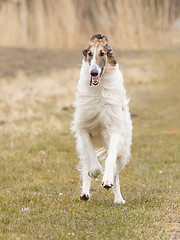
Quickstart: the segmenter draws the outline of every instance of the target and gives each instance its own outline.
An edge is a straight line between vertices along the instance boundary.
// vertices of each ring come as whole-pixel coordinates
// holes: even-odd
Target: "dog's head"
[[[83,49],[83,53],[85,58],[85,61],[88,62],[90,69],[89,67],[90,81],[90,85],[98,85],[100,81],[100,79],[107,66],[107,65],[114,66],[116,65],[116,61],[114,56],[113,51],[108,42],[107,36],[99,34],[95,34],[90,38],[89,45]]]

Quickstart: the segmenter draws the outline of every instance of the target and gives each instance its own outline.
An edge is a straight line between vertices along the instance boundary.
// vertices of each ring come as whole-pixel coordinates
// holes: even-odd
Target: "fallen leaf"
[[[178,131],[169,131],[168,134],[171,135],[178,135]]]

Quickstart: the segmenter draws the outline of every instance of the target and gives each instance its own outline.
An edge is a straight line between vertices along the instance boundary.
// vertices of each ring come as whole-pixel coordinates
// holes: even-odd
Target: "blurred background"
[[[179,204],[180,115],[180,0],[0,0],[0,184],[0,239],[117,239],[119,235],[121,239],[180,239]],[[91,36],[96,33],[106,34],[112,47],[119,66],[124,76],[124,83],[130,103],[130,110],[133,122],[133,132],[132,159],[122,172],[120,178],[123,196],[128,203],[119,208],[113,205],[113,194],[102,189],[101,180],[93,181],[92,190],[92,197],[89,204],[79,203],[80,185],[79,173],[76,169],[78,162],[73,135],[70,130],[74,110],[73,103],[83,55],[82,50],[87,44]]]
[[[180,35],[180,0],[65,0],[0,0],[0,75],[1,83],[0,106],[1,122],[13,121],[17,119],[26,118],[40,115],[44,116],[41,103],[54,104],[54,111],[59,111],[60,109],[72,107],[72,103],[74,99],[76,86],[79,75],[80,66],[83,56],[81,51],[87,44],[91,36],[96,33],[106,34],[113,49],[125,78],[125,84],[140,84],[155,81],[160,78],[164,78],[164,69],[167,69],[167,65],[160,54],[168,48],[171,52],[166,53],[167,60],[172,58],[172,52],[179,53]],[[172,62],[177,62],[176,56]],[[42,82],[44,87],[42,90]]]
[[[63,49],[82,48],[92,34],[101,32],[109,36],[113,48],[128,49],[156,48],[176,44],[180,42],[180,0],[65,0],[0,0],[0,45],[2,46],[59,48]]]

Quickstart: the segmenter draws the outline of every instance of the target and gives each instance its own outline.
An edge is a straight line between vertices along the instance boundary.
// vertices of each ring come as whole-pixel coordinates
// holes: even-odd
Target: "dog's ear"
[[[113,51],[110,45],[107,43],[105,46],[106,52],[107,50],[107,54],[108,62],[113,66],[115,66],[117,62],[116,61]]]
[[[86,47],[82,50],[82,52],[86,59],[87,55],[88,50],[89,52],[90,47],[88,46]]]
[[[107,43],[105,46],[105,48],[107,52],[107,56],[109,59],[112,58],[113,54],[113,51],[110,45]]]

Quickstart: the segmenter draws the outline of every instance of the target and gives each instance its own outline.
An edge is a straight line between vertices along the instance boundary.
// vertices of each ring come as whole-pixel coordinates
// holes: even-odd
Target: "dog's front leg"
[[[76,134],[77,138],[77,151],[79,155],[80,161],[80,169],[82,176],[83,185],[82,186],[82,193],[80,197],[80,198],[84,200],[88,200],[90,196],[89,191],[90,190],[91,178],[96,178],[101,172],[101,166],[98,161],[91,141],[90,136],[88,132],[84,130],[81,130]]]
[[[120,137],[119,135],[115,133],[111,133],[109,137],[110,137],[108,149],[108,156],[105,162],[105,168],[102,185],[103,185],[104,188],[109,189],[114,185],[114,179],[116,172],[116,167],[117,157],[120,141]]]

